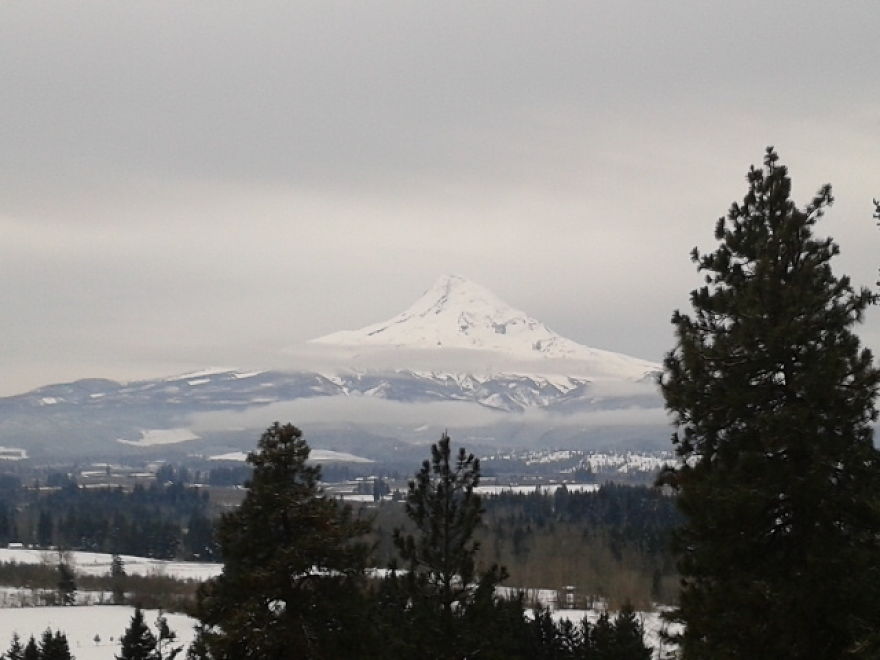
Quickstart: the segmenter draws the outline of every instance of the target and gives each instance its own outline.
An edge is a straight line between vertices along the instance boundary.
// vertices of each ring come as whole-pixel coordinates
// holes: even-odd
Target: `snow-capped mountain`
[[[279,416],[298,415],[288,404],[297,403],[297,410],[325,410],[323,427],[346,428],[345,448],[366,455],[356,439],[381,431],[385,439],[411,440],[418,429],[431,427],[419,415],[429,415],[430,404],[442,403],[450,425],[468,426],[459,419],[464,408],[478,411],[479,425],[504,426],[505,443],[518,432],[524,442],[545,442],[549,437],[594,438],[597,426],[638,428],[627,437],[649,437],[640,414],[661,408],[653,377],[660,365],[620,354],[586,347],[557,334],[527,314],[508,305],[486,289],[458,276],[443,276],[407,310],[389,320],[359,330],[338,332],[312,341],[320,349],[346,347],[355,353],[378,347],[387,361],[381,368],[345,362],[336,368],[252,371],[211,369],[160,379],[121,383],[99,378],[46,386],[17,396],[0,398],[0,448],[55,455],[60,438],[71,444],[66,450],[79,453],[113,447],[117,451],[141,451],[152,446],[184,445],[198,452],[250,448],[255,429],[242,426],[243,415],[261,420],[258,431]],[[494,355],[493,369],[437,368],[450,354]],[[206,415],[231,420],[210,438],[198,426]],[[432,368],[406,361],[430,352]],[[240,437],[244,445],[217,445],[219,433],[225,442]],[[479,433],[480,438],[493,438],[495,432]],[[583,418],[598,413],[603,414],[586,422]]]
[[[608,378],[639,380],[660,370],[658,364],[617,353],[588,347],[561,336],[536,319],[504,302],[489,290],[460,276],[444,274],[409,308],[391,319],[359,329],[337,332],[312,340],[316,344],[353,347],[366,346],[436,351],[447,349],[464,349],[495,352],[513,360],[535,362],[534,373],[542,373],[541,361],[563,360],[569,364],[569,375],[591,378]],[[558,374],[559,364],[545,368]]]

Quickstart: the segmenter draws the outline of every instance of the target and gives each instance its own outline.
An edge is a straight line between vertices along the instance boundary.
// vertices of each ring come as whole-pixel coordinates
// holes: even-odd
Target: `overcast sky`
[[[468,276],[567,337],[586,344],[658,361],[673,342],[669,316],[700,280],[687,256],[692,246],[711,247],[714,221],[745,193],[744,173],[773,143],[792,172],[795,196],[803,205],[823,182],[832,182],[838,203],[820,227],[842,245],[837,270],[871,285],[880,264],[880,235],[872,220],[872,197],[880,196],[880,46],[877,1],[799,2],[563,2],[297,2],[10,0],[0,3],[0,294],[2,326],[0,395],[48,383],[94,375],[121,379],[170,374],[205,365],[282,366],[280,349],[316,336],[383,320],[404,309],[443,272]],[[880,347],[880,315],[873,313],[860,333],[870,346]]]

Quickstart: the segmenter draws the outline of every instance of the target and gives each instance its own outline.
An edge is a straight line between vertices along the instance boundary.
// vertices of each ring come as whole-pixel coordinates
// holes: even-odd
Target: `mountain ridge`
[[[182,451],[201,453],[238,450],[248,446],[256,429],[274,417],[297,418],[293,403],[317,426],[350,449],[367,451],[359,442],[372,442],[379,436],[410,442],[421,437],[416,430],[438,415],[449,415],[449,425],[472,428],[470,438],[496,437],[506,443],[515,435],[524,443],[544,443],[555,437],[582,444],[594,442],[595,432],[611,437],[610,425],[629,428],[629,438],[651,438],[655,433],[641,421],[644,412],[661,408],[653,378],[660,366],[637,358],[583,346],[561,336],[478,285],[456,276],[443,276],[404,312],[383,323],[320,337],[312,344],[329,348],[337,366],[331,369],[305,367],[305,359],[294,368],[253,371],[214,367],[163,378],[123,382],[94,378],[43,386],[19,395],[0,397],[0,445],[47,456],[65,452],[169,452],[176,442]],[[418,366],[418,357],[429,353],[435,366]],[[356,360],[379,348],[379,360]],[[338,347],[350,349],[340,362]],[[451,366],[465,352],[468,359]],[[486,354],[492,358],[475,367]]]

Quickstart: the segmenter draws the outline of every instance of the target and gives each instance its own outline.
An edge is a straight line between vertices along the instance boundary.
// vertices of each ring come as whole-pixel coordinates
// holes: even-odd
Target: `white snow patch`
[[[17,632],[24,645],[32,634],[38,640],[46,628],[63,632],[67,637],[72,655],[78,660],[113,660],[120,651],[120,640],[129,624],[134,611],[133,607],[110,605],[70,607],[39,607],[0,609],[0,650],[8,649],[13,633]],[[171,630],[177,634],[178,644],[186,647],[194,640],[194,627],[197,621],[183,614],[164,613]],[[159,614],[159,610],[144,610],[145,621],[155,633],[155,621]]]
[[[346,493],[334,494],[336,493],[332,494],[345,501],[352,502],[370,503],[374,502],[374,496],[370,494]]]
[[[141,431],[141,440],[128,440],[120,438],[116,442],[128,445],[141,447],[162,445],[175,444],[200,438],[187,428],[174,428],[172,429],[154,429]]]
[[[370,459],[349,453],[330,450],[318,449],[312,449],[309,456],[310,460],[317,462],[339,462],[362,463],[373,463],[374,461]],[[246,460],[247,454],[243,452],[231,452],[223,454],[210,456],[208,460],[237,461],[242,462]]]
[[[232,372],[235,369],[222,367],[211,367],[204,369],[190,372],[165,378],[166,382],[192,379]]]
[[[178,579],[203,581],[220,574],[222,570],[222,564],[207,562],[189,562],[164,560],[126,555],[121,555],[127,575],[164,575]],[[74,551],[65,554],[73,566],[75,573],[99,576],[109,575],[112,561],[112,554]],[[0,562],[15,562],[23,564],[37,564],[56,565],[58,561],[58,551],[31,549],[0,548]]]
[[[568,483],[564,484],[556,483],[551,484],[513,485],[492,485],[478,486],[473,490],[479,494],[490,496],[508,493],[519,494],[525,494],[538,493],[547,495],[554,494],[558,490],[564,486],[570,492],[597,492],[600,488],[600,484],[590,483]]]
[[[27,459],[28,455],[26,450],[21,448],[0,447],[0,461],[17,461]]]
[[[608,453],[596,452],[584,457],[583,462],[588,464],[592,472],[616,472],[624,474],[631,472],[652,472],[668,466],[676,466],[681,462],[669,452],[664,452],[649,454],[628,451],[620,453]]]
[[[61,400],[55,397],[43,397],[40,399],[41,405],[52,405],[56,404]]]
[[[309,460],[324,462],[340,462],[363,463],[370,463],[374,462],[373,460],[346,452],[332,451],[334,450],[313,449],[310,453]]]
[[[232,374],[235,379],[245,379],[254,377],[266,372],[262,371],[252,371],[250,372],[237,372]]]
[[[223,454],[215,455],[208,457],[208,460],[221,461],[233,461],[242,462],[246,461],[247,457],[247,453],[238,451],[240,452],[231,452]]]

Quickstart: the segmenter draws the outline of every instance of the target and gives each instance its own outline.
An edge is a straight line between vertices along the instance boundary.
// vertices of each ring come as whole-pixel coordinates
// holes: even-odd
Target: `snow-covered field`
[[[128,606],[104,605],[100,606],[7,608],[0,608],[0,652],[4,653],[8,648],[14,632],[18,633],[24,644],[31,635],[38,639],[47,626],[54,631],[59,630],[66,634],[72,653],[77,660],[113,660],[119,649],[119,640],[128,626],[134,609]],[[185,615],[165,613],[170,629],[176,633],[180,644],[187,646],[193,640],[195,620]],[[159,613],[157,610],[144,610],[145,620],[155,633],[155,621]]]
[[[31,634],[38,638],[46,628],[63,631],[67,635],[73,654],[77,660],[113,660],[119,648],[119,640],[129,623],[134,609],[128,606],[95,605],[91,606],[61,607],[0,608],[0,651],[5,651],[8,647],[14,631],[25,641]],[[655,658],[663,657],[662,653],[672,648],[668,643],[664,643],[661,637],[661,631],[665,625],[657,612],[638,613],[646,629],[646,640],[655,650]],[[193,641],[195,620],[185,615],[166,613],[166,617],[170,627],[177,635],[179,643],[185,646]],[[585,616],[593,624],[601,614],[598,610],[558,609],[551,614],[555,620],[567,619],[578,624]],[[154,624],[159,612],[155,610],[145,610],[145,619],[155,631]]]
[[[546,494],[554,494],[563,484],[544,484],[536,485],[519,485],[515,486],[507,485],[493,485],[479,486],[474,489],[478,494],[491,496],[504,493],[525,494],[537,493]],[[595,492],[599,490],[600,484],[592,484],[576,483],[574,484],[564,484],[568,492]]]
[[[605,603],[597,602],[589,609],[582,609],[558,607],[560,595],[556,589],[526,589],[525,594],[525,603],[533,605],[537,603],[546,608],[550,608],[552,617],[555,621],[568,620],[576,624],[580,623],[585,617],[592,624],[597,621],[606,608]],[[668,653],[675,649],[675,645],[664,640],[664,633],[674,634],[680,630],[679,624],[669,624],[663,620],[663,606],[656,610],[650,611],[641,611],[636,613],[644,628],[646,643],[654,649],[653,660],[660,660],[668,657]],[[515,595],[519,590],[514,587],[498,587],[498,593],[508,597]],[[534,615],[532,608],[525,611],[530,616]]]
[[[0,460],[11,461],[15,461],[27,459],[28,455],[26,449],[6,447],[0,447]]]
[[[110,600],[111,595],[94,592],[78,592],[77,607],[9,607],[27,601],[26,590],[0,587],[0,653],[5,653],[14,631],[25,641],[31,634],[38,638],[47,627],[64,632],[67,636],[74,656],[79,660],[113,660],[118,649],[118,642],[128,624],[134,609],[128,606],[94,604]],[[133,575],[165,575],[179,579],[206,580],[221,573],[222,565],[217,563],[169,561],[122,555],[126,573]],[[77,574],[109,575],[112,555],[77,551],[65,554]],[[59,559],[56,551],[0,548],[0,562],[55,565]],[[661,633],[665,625],[658,611],[638,613],[646,630],[646,640],[655,650],[655,658],[665,657],[661,654],[672,647],[663,642]],[[195,620],[180,614],[167,614],[168,623],[182,644],[187,645],[193,640]],[[553,616],[555,620],[567,619],[577,623],[586,616],[593,623],[601,615],[602,607],[594,609],[554,609]],[[527,602],[539,602],[546,606],[555,607],[557,598],[557,590],[531,590],[527,591]],[[145,610],[145,618],[152,628],[159,611]],[[506,587],[498,590],[503,593],[515,592],[516,588]],[[524,492],[533,492],[533,485]]]
[[[635,472],[652,472],[668,466],[676,466],[680,462],[669,452],[660,452],[649,454],[629,451],[621,453],[612,453],[592,452],[583,459],[583,463],[588,464],[591,470],[596,473],[618,472],[624,474]]]
[[[141,431],[141,438],[138,440],[116,439],[119,443],[142,447],[148,447],[160,445],[175,444],[191,440],[198,439],[199,437],[186,428],[174,428],[172,429],[153,429]]]
[[[667,466],[676,466],[679,462],[672,452],[666,451],[644,452],[635,451],[607,452],[576,450],[565,450],[541,449],[534,450],[507,452],[482,456],[480,460],[521,460],[527,465],[562,463],[576,461],[576,464],[565,469],[566,472],[587,468],[597,475],[644,473],[655,472]]]
[[[309,456],[309,460],[313,462],[319,462],[323,463],[332,462],[365,463],[373,463],[373,460],[346,452],[320,449],[311,449]],[[210,456],[208,460],[238,462],[245,462],[248,454],[245,452],[230,452],[228,453]]]
[[[162,575],[184,580],[188,579],[202,581],[220,574],[223,565],[218,563],[171,561],[125,555],[121,555],[126,574],[147,576]],[[109,574],[113,555],[103,553],[77,552],[64,553],[77,574],[100,576]],[[39,564],[56,565],[58,561],[58,552],[46,550],[0,548],[0,562],[14,562],[26,564]]]

